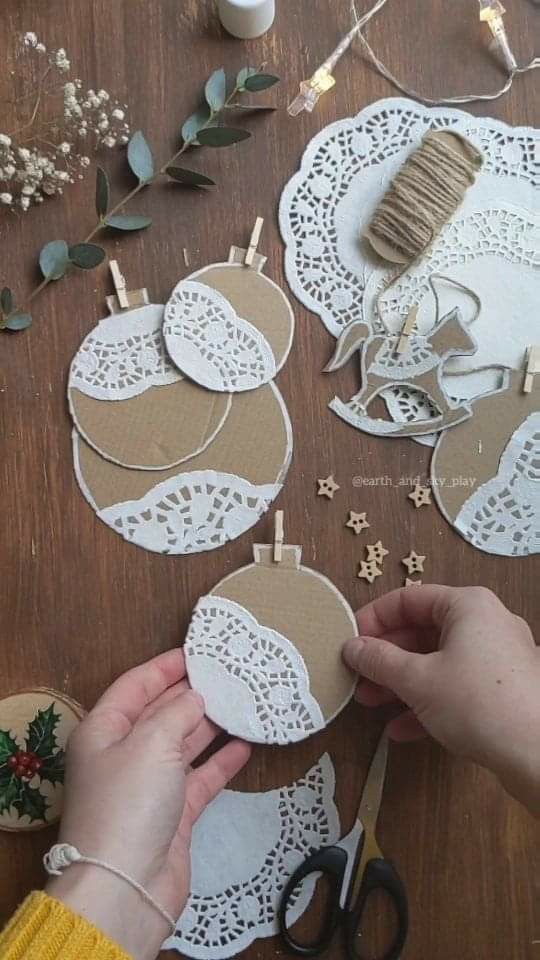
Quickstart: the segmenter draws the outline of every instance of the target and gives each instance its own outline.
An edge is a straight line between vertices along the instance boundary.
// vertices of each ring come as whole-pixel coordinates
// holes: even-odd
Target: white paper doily
[[[281,894],[292,873],[308,855],[316,849],[335,843],[340,831],[338,812],[334,802],[335,774],[329,754],[324,754],[303,778],[286,787],[264,793],[246,793],[224,790],[205,811],[194,828],[191,848],[192,864],[191,894],[173,935],[164,942],[163,949],[174,949],[196,960],[224,960],[235,955],[259,938],[278,933],[276,916]],[[313,895],[316,879],[312,876],[302,883],[290,915],[291,925],[304,913]]]

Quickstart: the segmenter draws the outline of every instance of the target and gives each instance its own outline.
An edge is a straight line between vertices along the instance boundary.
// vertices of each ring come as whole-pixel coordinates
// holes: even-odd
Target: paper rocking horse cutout
[[[407,323],[402,334],[394,336],[372,334],[368,325],[362,321],[354,321],[340,334],[335,353],[323,372],[332,372],[344,366],[354,352],[360,351],[361,388],[347,403],[336,397],[329,404],[330,409],[354,427],[370,434],[382,436],[413,436],[438,432],[465,420],[473,414],[470,403],[453,401],[446,392],[443,380],[445,363],[450,357],[473,355],[477,349],[477,344],[463,323],[458,307],[441,318],[428,335],[407,333]],[[367,407],[384,389],[408,386],[424,395],[439,412],[432,418],[406,423],[400,423],[369,417]]]

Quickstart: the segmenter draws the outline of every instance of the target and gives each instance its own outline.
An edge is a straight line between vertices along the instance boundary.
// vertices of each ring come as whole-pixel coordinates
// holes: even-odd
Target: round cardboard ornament
[[[45,688],[36,688],[0,699],[0,829],[8,831],[25,831],[41,829],[58,820],[61,814],[64,777],[65,747],[69,736],[84,714],[81,706],[64,695]]]
[[[356,678],[342,660],[341,649],[344,642],[357,633],[355,617],[347,601],[325,576],[300,564],[301,546],[283,546],[277,540],[275,546],[254,545],[254,563],[227,576],[207,595],[200,598],[193,612],[184,647],[187,671],[191,685],[205,698],[207,716],[230,734],[252,742],[285,744],[301,740],[324,728],[347,704],[354,690]]]
[[[256,523],[281,490],[292,455],[292,429],[283,398],[273,382],[252,393],[235,396],[225,425],[208,448],[181,466],[161,471],[142,471],[123,468],[102,458],[74,430],[73,445],[75,473],[83,494],[101,520],[128,541],[155,552],[170,554],[189,554],[213,549],[239,536]]]
[[[266,258],[254,253],[252,266],[240,258],[245,252],[233,247],[229,262],[212,264],[194,273],[176,285],[166,306],[163,331],[168,352],[177,367],[196,383],[213,391],[239,392],[254,389],[273,379],[286,360],[291,347],[294,329],[294,316],[289,302],[282,290],[261,271]]]
[[[182,376],[167,355],[162,331],[163,305],[146,304],[102,319],[83,341],[71,364],[68,386],[69,407],[77,430],[100,455],[114,463],[138,470],[159,470],[174,466],[205,450],[218,434],[231,410],[231,395],[222,393],[210,393]]]

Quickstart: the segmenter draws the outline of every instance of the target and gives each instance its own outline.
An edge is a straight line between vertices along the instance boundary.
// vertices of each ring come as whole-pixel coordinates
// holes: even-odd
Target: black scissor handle
[[[380,858],[374,858],[367,862],[357,900],[352,908],[347,921],[347,952],[351,960],[366,960],[365,956],[359,951],[360,939],[360,930],[365,909],[369,896],[376,890],[381,889],[388,894],[394,906],[397,923],[396,935],[393,942],[383,956],[378,960],[399,960],[405,943],[408,931],[408,906],[406,892],[400,877],[390,861]]]
[[[284,889],[278,912],[278,920],[280,933],[287,947],[296,954],[308,957],[315,956],[323,952],[330,944],[337,928],[343,917],[343,911],[340,905],[340,899],[348,857],[344,849],[336,846],[330,846],[315,853],[306,859],[293,874]],[[313,873],[321,873],[330,880],[331,894],[325,925],[318,940],[307,944],[296,941],[291,935],[287,926],[287,912],[294,892],[304,878]]]

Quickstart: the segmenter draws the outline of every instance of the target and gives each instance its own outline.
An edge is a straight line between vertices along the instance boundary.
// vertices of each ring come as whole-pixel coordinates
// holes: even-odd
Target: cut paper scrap
[[[341,646],[357,630],[354,615],[347,602],[330,581],[319,573],[300,565],[301,547],[282,546],[282,561],[274,562],[272,546],[254,545],[254,563],[229,575],[196,604],[183,649],[190,683],[205,698],[209,718],[231,734],[253,742],[283,744],[301,740],[324,728],[346,705],[353,693],[355,678],[342,661]]]
[[[210,804],[194,827],[191,847],[192,871],[190,896],[173,934],[164,943],[162,949],[173,949],[195,960],[224,960],[237,954],[258,939],[278,934],[277,911],[283,890],[291,875],[309,854],[338,840],[340,832],[339,815],[334,801],[335,779],[334,769],[329,754],[324,754],[304,777],[283,788],[262,793],[247,793],[225,790]],[[300,918],[309,905],[315,889],[316,879],[314,875],[306,879],[299,889],[290,916],[291,924]]]
[[[162,332],[163,306],[152,304],[104,318],[85,338],[72,362],[68,384],[68,403],[77,430],[92,447],[105,458],[126,467],[144,470],[156,470],[174,466],[205,450],[220,430],[229,414],[232,400],[230,394],[212,394],[183,377],[168,358]]]
[[[347,403],[336,397],[329,403],[329,408],[351,425],[364,432],[381,436],[408,436],[444,430],[470,417],[472,410],[468,403],[456,404],[447,394],[443,378],[445,364],[451,356],[475,353],[476,343],[464,325],[459,310],[456,308],[440,320],[427,336],[411,334],[403,338],[370,333],[370,328],[363,322],[352,323],[339,337],[335,353],[325,370],[329,373],[343,366],[356,351],[360,352],[361,388]],[[437,408],[438,416],[426,420],[401,423],[371,417],[368,412],[369,405],[383,390],[401,385],[415,389]],[[401,353],[397,349],[401,339],[405,341]]]
[[[540,386],[536,376],[531,394],[523,393],[523,372],[512,371],[508,376],[507,388],[477,399],[473,419],[440,437],[432,457],[431,476],[433,494],[444,516],[468,542],[486,552],[504,556],[524,556],[540,552]]]
[[[73,445],[75,473],[83,494],[101,520],[128,541],[155,552],[171,554],[189,554],[214,549],[242,534],[257,522],[281,490],[292,457],[292,432],[288,413],[281,394],[273,382],[252,393],[235,395],[226,424],[208,448],[178,468],[161,471],[145,471],[129,470],[102,459],[74,430]]]
[[[25,831],[43,829],[59,819],[62,808],[66,742],[83,715],[82,707],[64,695],[45,688],[37,688],[12,695],[0,700],[0,830],[13,831]]]
[[[237,260],[242,252],[233,246],[229,262],[212,264],[194,273],[176,285],[165,308],[164,334],[170,356],[181,371],[201,385],[211,390],[237,392],[253,389],[273,379],[286,360],[291,347],[294,330],[294,316],[289,302],[281,289],[261,271],[266,259],[257,254],[251,267]]]

